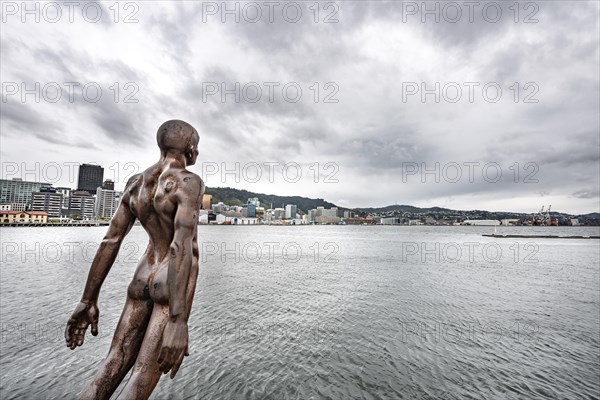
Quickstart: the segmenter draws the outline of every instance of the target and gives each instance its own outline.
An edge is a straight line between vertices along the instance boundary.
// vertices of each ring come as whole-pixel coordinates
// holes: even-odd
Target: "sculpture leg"
[[[155,304],[145,336],[131,375],[124,389],[116,399],[148,399],[159,380],[162,373],[159,368],[158,358],[162,342],[162,333],[168,321],[169,311],[168,305],[163,305]]]
[[[128,296],[114,335],[107,358],[103,361],[98,372],[93,380],[80,395],[80,399],[109,399],[134,364],[142,343],[152,312],[152,302],[148,300],[141,300],[133,299]]]
[[[122,392],[118,395],[117,399],[148,399],[158,382],[162,374],[159,368],[158,358],[162,343],[162,335],[169,318],[169,305],[155,304],[143,341],[141,348],[133,369],[131,376]],[[191,305],[194,297],[198,272],[198,265],[194,264],[191,271],[187,289],[187,309],[188,317],[191,310]]]

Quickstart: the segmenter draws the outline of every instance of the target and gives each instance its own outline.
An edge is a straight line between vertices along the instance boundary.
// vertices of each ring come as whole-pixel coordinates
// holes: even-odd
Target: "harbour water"
[[[155,399],[351,399],[600,399],[600,240],[495,238],[480,236],[494,231],[492,227],[363,226],[199,226],[201,260],[196,296],[190,320],[190,352],[174,381],[163,375],[151,398]],[[72,351],[65,346],[63,334],[66,322],[82,293],[90,263],[106,228],[1,228],[0,305],[1,338],[0,349],[0,399],[73,398],[91,380],[107,351],[124,302],[127,286],[147,242],[145,231],[136,225],[125,240],[120,255],[107,278],[100,296],[100,332],[97,337],[87,336],[83,346]],[[600,228],[518,227],[497,229],[504,233],[596,236]]]

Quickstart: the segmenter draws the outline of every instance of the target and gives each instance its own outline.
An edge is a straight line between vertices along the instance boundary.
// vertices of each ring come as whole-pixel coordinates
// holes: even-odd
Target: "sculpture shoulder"
[[[140,182],[143,175],[143,173],[139,173],[132,175],[128,180],[125,187],[127,189],[126,190],[134,187]]]
[[[157,206],[163,205],[169,208],[178,203],[188,203],[190,200],[195,201],[201,198],[204,188],[204,184],[201,178],[197,175],[191,172],[184,170],[172,170],[164,172],[159,180],[156,193],[154,199]]]
[[[140,184],[142,181],[143,174],[141,172],[130,177],[127,182],[124,189],[122,198],[124,201],[128,201],[128,200],[131,196],[136,194],[138,192]]]
[[[180,187],[180,191],[187,195],[192,196],[202,196],[205,190],[205,186],[203,181],[199,175],[189,171],[185,170],[180,172],[179,177],[181,183]]]

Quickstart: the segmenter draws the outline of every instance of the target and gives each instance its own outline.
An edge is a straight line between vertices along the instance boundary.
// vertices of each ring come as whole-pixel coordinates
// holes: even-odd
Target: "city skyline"
[[[482,211],[496,213],[535,214],[539,209],[532,212],[524,212],[516,210],[506,209],[461,208],[441,207],[434,205],[423,206],[397,202],[392,204],[384,204],[368,207],[343,207],[341,208],[352,210],[375,209],[380,209],[397,206],[405,206],[421,208],[444,208],[453,211],[465,212],[474,211]],[[22,178],[5,179],[0,177],[1,181],[9,185],[11,181],[17,181],[22,182],[37,188],[41,187],[42,189],[47,188],[55,189],[59,192],[75,193],[80,192],[86,192],[95,199],[96,194],[77,189],[79,183],[72,187],[64,186],[59,186],[55,183],[22,180]],[[98,186],[97,189],[113,191],[119,200],[122,190],[115,189],[113,180],[108,179],[103,181],[102,185]],[[561,214],[570,215],[585,215],[597,213],[597,211],[579,213],[568,210],[559,210],[555,208],[552,210]],[[117,203],[109,207],[108,216],[103,210],[100,214],[104,217],[110,217],[116,209]],[[213,196],[209,193],[211,188],[207,186],[207,192],[204,197],[203,204],[208,200],[210,202]],[[288,196],[297,197],[302,197],[312,199],[302,194],[292,194]],[[263,194],[261,195],[272,196],[282,196],[276,193]],[[96,207],[106,207],[95,204],[93,213],[97,214]],[[228,189],[231,187],[213,187],[216,189]],[[69,195],[64,193],[65,198],[68,199]],[[322,198],[326,202],[330,201],[326,198]],[[281,207],[285,208],[286,204],[281,204]],[[3,201],[9,205],[10,201]],[[337,204],[333,203],[336,207],[340,207]],[[277,206],[273,206],[271,209],[277,208]],[[546,203],[541,206],[546,207]],[[548,203],[548,207],[553,206]],[[315,197],[311,200],[317,200]]]
[[[79,11],[70,23],[65,9],[62,20],[52,24],[43,14],[38,23],[23,23],[19,15],[4,14],[1,70],[3,78],[2,120],[2,179],[49,174],[59,165],[60,177],[53,186],[75,187],[69,174],[73,164],[95,163],[103,166],[105,178],[114,179],[116,189],[123,190],[127,175],[144,170],[159,158],[154,134],[164,120],[178,118],[190,122],[200,132],[199,163],[189,169],[203,177],[208,187],[233,187],[257,192],[322,198],[346,208],[376,207],[397,204],[458,209],[508,210],[527,213],[537,212],[542,204],[576,215],[600,211],[599,99],[598,2],[537,2],[537,12],[520,3],[519,14],[511,3],[502,4],[498,21],[476,8],[471,22],[466,8],[456,24],[440,5],[437,17],[418,10],[407,11],[406,2],[367,2],[319,3],[319,13],[300,2],[303,17],[294,23],[278,9],[272,18],[249,23],[243,3],[229,15],[206,7],[205,3],[140,3],[134,15],[123,8],[117,20],[115,11],[98,2],[102,16],[96,23],[82,18]],[[262,178],[255,182],[257,164]],[[298,102],[294,96],[298,89],[303,93]],[[94,97],[99,87],[103,96]]]

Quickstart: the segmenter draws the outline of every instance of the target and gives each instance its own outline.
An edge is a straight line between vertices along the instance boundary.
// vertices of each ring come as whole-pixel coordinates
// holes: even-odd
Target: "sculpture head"
[[[157,142],[162,156],[173,155],[175,156],[184,155],[186,160],[186,165],[193,165],[196,161],[198,154],[198,149],[199,135],[195,129],[188,123],[180,120],[171,120],[162,124],[157,131]]]

